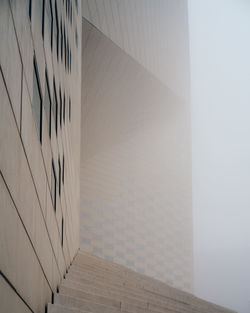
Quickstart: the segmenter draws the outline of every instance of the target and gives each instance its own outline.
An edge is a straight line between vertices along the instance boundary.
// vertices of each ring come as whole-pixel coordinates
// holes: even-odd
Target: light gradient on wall
[[[191,159],[189,103],[173,92],[165,85],[98,30],[86,21],[83,22],[83,83],[81,167],[81,248],[161,280],[181,289],[191,291],[193,282],[192,261]]]

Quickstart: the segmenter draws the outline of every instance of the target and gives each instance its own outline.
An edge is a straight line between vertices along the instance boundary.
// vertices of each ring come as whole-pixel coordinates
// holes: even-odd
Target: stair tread
[[[78,309],[65,307],[57,304],[50,304],[49,302],[48,307],[48,313],[93,313],[89,311],[80,310]]]
[[[69,279],[73,281],[82,283],[83,284],[88,284],[94,286],[98,288],[108,288],[112,290],[112,289],[119,290],[122,292],[129,292],[139,296],[141,296],[145,298],[158,298],[159,301],[163,301],[167,299],[176,299],[179,301],[185,301],[187,297],[179,297],[172,295],[173,294],[169,292],[167,293],[157,293],[157,291],[153,291],[153,292],[146,287],[143,288],[135,287],[130,286],[125,283],[122,283],[118,284],[115,282],[110,282],[109,280],[91,279],[80,273],[73,272],[69,272],[69,274],[67,274],[66,279]]]
[[[77,265],[73,264],[69,272],[70,273],[76,273],[82,276],[86,276],[95,280],[110,282],[119,285],[126,285],[133,288],[142,288],[154,292],[158,292],[162,295],[165,295],[165,293],[174,293],[179,299],[179,297],[183,298],[187,297],[188,298],[192,297],[192,295],[183,291],[177,289],[155,279],[147,277],[147,281],[140,279],[132,279],[129,277],[123,276],[125,277],[119,277],[115,274],[109,273],[96,273],[95,271],[85,267],[81,268]],[[142,276],[141,274],[133,272],[135,277],[138,275]]]
[[[78,298],[81,298],[90,301],[95,301],[93,302],[104,304],[115,307],[120,308],[121,304],[119,300],[110,297],[92,293],[86,290],[82,290],[75,288],[70,287],[66,287],[63,285],[62,285],[59,290],[59,294],[68,295]],[[70,293],[71,291],[71,295]]]
[[[98,313],[98,312],[107,313],[116,313],[120,312],[120,308],[117,308],[97,303],[83,299],[81,299],[74,297],[65,295],[57,294],[56,294],[54,298],[54,302],[57,304],[66,306],[67,307],[76,308],[81,310],[93,312]]]
[[[217,313],[229,313],[233,311],[200,299],[191,294],[172,287],[156,279],[135,272],[121,265],[102,259],[87,252],[79,251],[65,278],[62,282],[58,292],[54,298],[54,304],[49,304],[48,309],[48,313],[206,313],[210,312]]]
[[[87,300],[76,298],[76,297],[57,294],[55,297],[55,303],[58,304],[62,305],[68,308],[73,308],[94,313],[119,313],[123,312],[130,313],[163,313],[161,312],[170,313],[190,313],[195,311],[185,310],[179,310],[181,309],[176,310],[175,307],[165,309],[164,311],[161,311],[148,308],[143,309],[129,303],[124,303],[119,309],[117,308],[111,307],[97,303],[87,301]]]
[[[139,307],[146,308],[148,304],[154,305],[158,305],[158,306],[163,308],[167,306],[170,302],[176,302],[177,300],[173,298],[168,297],[170,298],[165,299],[165,301],[161,300],[156,300],[155,297],[148,297],[142,294],[129,294],[125,292],[124,291],[124,290],[119,291],[109,290],[104,289],[100,287],[99,288],[93,287],[88,286],[90,285],[78,283],[74,281],[68,280],[66,279],[62,284],[64,287],[81,291],[81,290],[85,290],[86,292],[89,288],[93,294],[94,291],[96,294],[100,293],[104,294],[104,293],[108,294],[109,292],[109,297],[111,296],[116,297],[120,302],[124,301],[133,303],[138,305]],[[182,302],[179,299],[178,302]],[[184,302],[183,302],[183,304],[188,304]]]
[[[143,301],[139,300],[135,297],[131,297],[124,295],[121,293],[109,293],[109,295],[106,294],[106,296],[117,301],[122,302],[128,302],[137,305],[142,308],[147,308],[147,301],[145,300]],[[84,289],[79,286],[70,283],[65,281],[66,282],[63,282],[60,290],[60,294],[62,289],[63,290],[62,294],[74,294],[75,297],[81,297],[81,293],[82,291],[87,293],[88,291],[87,292],[88,287],[84,285]],[[100,289],[95,292],[98,296],[104,296],[105,292],[104,291]],[[93,294],[93,289],[91,293]]]

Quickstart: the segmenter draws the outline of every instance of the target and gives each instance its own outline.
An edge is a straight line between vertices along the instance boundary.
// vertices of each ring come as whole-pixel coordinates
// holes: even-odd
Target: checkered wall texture
[[[192,213],[190,207],[190,200],[188,196],[189,189],[185,190],[186,181],[176,181],[172,176],[172,183],[169,184],[169,176],[171,171],[157,170],[138,157],[136,163],[132,162],[131,152],[132,142],[123,145],[102,153],[88,160],[82,170],[81,219],[81,248],[92,253],[128,267],[142,273],[158,279],[168,284],[187,291],[192,291]],[[180,199],[175,199],[175,193],[179,195]],[[142,173],[144,168],[147,173]]]
[[[187,291],[192,291],[193,278],[192,239],[191,163],[191,151],[189,111],[188,101],[177,95],[95,28],[85,21],[83,29],[84,39],[82,82],[83,99],[82,114],[81,167],[81,248],[150,276]]]

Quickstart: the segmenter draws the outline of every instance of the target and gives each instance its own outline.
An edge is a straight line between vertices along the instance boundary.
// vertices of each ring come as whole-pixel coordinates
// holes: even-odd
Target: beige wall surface
[[[190,113],[189,103],[175,93],[97,29],[85,20],[83,24],[82,107],[81,172],[81,248],[161,280],[183,290],[192,291],[193,284],[192,231],[191,168]]]
[[[80,130],[81,90],[80,86],[81,76],[81,1],[76,9],[76,1],[71,1],[72,8],[66,8],[62,1],[32,1],[29,17],[29,0],[1,0],[0,5],[0,153],[0,298],[0,312],[44,312],[46,303],[50,302],[52,296],[75,255],[79,245],[79,202]],[[52,108],[56,108],[53,93],[54,87],[57,93],[58,109],[52,113],[50,120],[46,114],[45,102],[49,100],[45,91],[46,81],[45,74],[46,68]],[[52,159],[54,163],[56,180],[56,205],[53,207]],[[39,91],[37,91],[34,67],[35,57]],[[52,12],[54,29],[51,33],[49,17]],[[55,128],[56,118],[58,122],[57,135]],[[49,133],[49,122],[51,121],[51,137]],[[57,21],[58,23],[58,50],[57,47]],[[44,37],[41,33],[44,24]],[[71,117],[69,116],[70,106],[71,101]],[[62,187],[59,193],[59,183]],[[63,98],[65,94],[65,107]]]
[[[189,43],[188,28],[187,0],[124,0],[120,1],[116,0],[99,0],[95,1],[91,0],[82,0],[82,13],[84,18],[90,22],[141,65],[146,68],[170,88],[184,98],[188,99],[189,91],[189,58],[188,47]]]

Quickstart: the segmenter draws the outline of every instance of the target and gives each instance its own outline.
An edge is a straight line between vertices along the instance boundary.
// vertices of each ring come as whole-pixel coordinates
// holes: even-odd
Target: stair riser
[[[90,264],[89,265],[88,260],[80,261],[76,259],[74,262],[74,266],[76,269],[76,266],[80,272],[82,270],[96,273],[94,274],[99,275],[114,276],[115,278],[127,280],[131,282],[143,284],[141,285],[148,285],[146,284],[152,285],[156,288],[162,288],[162,287],[166,288],[165,284],[161,282],[151,278],[150,279],[140,274],[127,269],[128,270],[118,270],[116,269],[99,266],[95,266],[94,264]]]
[[[48,313],[236,313],[197,298],[190,294],[181,291],[166,285],[158,280],[139,274],[122,266],[97,257],[87,253],[79,252],[65,279],[60,286],[59,294],[55,295],[54,300],[55,304],[48,307]]]
[[[91,313],[86,311],[81,311],[77,309],[75,309],[65,308],[65,307],[53,304],[48,304],[48,308],[47,312],[50,313]]]
[[[54,303],[57,304],[61,305],[68,308],[73,308],[81,310],[86,311],[97,313],[120,313],[120,308],[116,308],[99,304],[88,301],[82,300],[80,300],[76,298],[71,297],[58,294],[56,295],[55,296]]]
[[[138,280],[125,277],[120,277],[118,278],[116,274],[112,273],[99,273],[93,272],[85,268],[80,268],[74,265],[72,267],[70,272],[81,275],[81,277],[85,277],[89,279],[108,282],[113,283],[119,286],[127,285],[130,288],[139,288],[147,290],[150,292],[157,293],[163,297],[178,298],[178,302],[180,300],[184,302],[192,300],[193,296],[189,294],[176,289],[165,285],[161,282],[158,282],[154,280],[150,284],[139,279]],[[135,276],[140,274],[134,273],[134,277]]]
[[[61,286],[60,291],[64,289],[63,294],[66,294],[68,289],[72,296],[80,297],[81,295],[79,291],[89,292],[90,293],[110,298],[115,299],[123,303],[129,303],[139,308],[146,309],[150,307],[150,309],[156,311],[160,312],[164,312],[164,309],[169,309],[175,307],[177,302],[182,309],[186,309],[190,305],[183,303],[182,305],[180,302],[173,299],[169,299],[164,302],[157,300],[154,298],[145,297],[141,299],[143,301],[139,301],[140,297],[136,294],[133,294],[133,298],[131,295],[125,296],[124,290],[118,291],[109,291],[107,287],[102,286],[98,288],[93,287],[88,284],[84,285],[73,281],[70,281],[66,279],[63,283],[62,288]]]
[[[123,268],[111,267],[104,265],[96,264],[92,262],[90,263],[91,262],[87,259],[80,259],[77,257],[74,261],[74,265],[84,268],[87,268],[92,269],[97,272],[99,271],[102,272],[110,272],[115,273],[118,275],[125,275],[129,274],[128,269],[124,270]]]
[[[82,299],[96,303],[105,305],[117,308],[119,308],[121,307],[121,303],[119,300],[111,299],[107,297],[95,294],[91,294],[90,292],[69,288],[62,286],[60,288],[60,294],[66,295],[77,298]]]
[[[168,301],[181,301],[186,299],[182,299],[176,300],[175,298],[171,298],[167,296],[155,295],[142,289],[138,290],[138,289],[125,286],[116,286],[109,282],[103,283],[105,282],[101,282],[97,279],[87,280],[83,274],[84,278],[82,278],[82,276],[83,275],[72,272],[67,275],[67,279],[69,279],[73,281],[77,284],[79,284],[96,288],[100,290],[104,288],[106,289],[104,290],[108,290],[111,292],[115,291],[116,292],[120,292],[121,294],[125,294],[128,296],[133,296],[139,300],[143,302],[150,302],[153,304],[159,304],[164,307],[165,303]]]
[[[120,272],[107,269],[102,269],[96,268],[91,265],[91,266],[86,265],[84,266],[80,266],[79,264],[75,263],[74,262],[74,267],[78,269],[80,271],[86,271],[94,273],[95,275],[113,277],[118,280],[127,280],[133,282],[145,283],[146,281],[134,276],[131,276],[129,273],[125,272]]]
[[[81,268],[87,268],[91,269],[96,272],[100,272],[108,273],[112,275],[112,271],[116,276],[125,277],[132,281],[134,278],[137,282],[139,281],[144,284],[158,288],[162,289],[168,288],[172,289],[172,287],[168,287],[167,285],[160,281],[150,277],[148,277],[142,274],[137,273],[132,270],[125,267],[125,266],[113,263],[108,260],[102,259],[96,256],[92,255],[87,252],[81,252],[77,256],[73,264]],[[177,290],[182,296],[185,292]],[[191,294],[186,293],[187,297]]]
[[[143,308],[147,308],[147,301],[140,301],[136,295],[132,296],[131,297],[131,292],[128,296],[124,291],[118,291],[114,289],[110,291],[110,288],[104,287],[97,288],[89,285],[89,284],[83,285],[85,284],[80,284],[76,282],[65,279],[67,280],[63,281],[62,286],[60,289],[63,287],[74,289],[77,289],[85,292],[89,292],[93,294],[97,294],[97,295],[119,300],[120,302],[125,301],[132,303],[137,306]]]
[[[116,276],[112,275],[107,275],[101,274],[103,275],[97,275],[96,273],[90,272],[87,270],[80,270],[77,268],[72,266],[72,267],[69,272],[69,274],[71,273],[82,278],[89,279],[87,280],[102,282],[110,284],[116,286],[121,287],[126,286],[127,288],[134,289],[134,290],[147,288],[147,285],[145,285],[139,282],[136,282],[125,279],[117,278]]]

